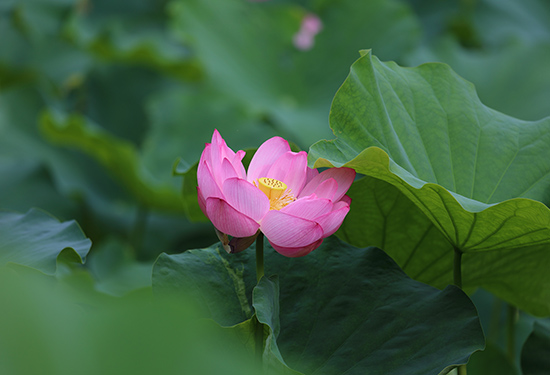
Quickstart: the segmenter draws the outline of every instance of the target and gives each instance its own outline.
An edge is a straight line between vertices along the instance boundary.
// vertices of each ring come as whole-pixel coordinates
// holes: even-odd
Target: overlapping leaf
[[[56,261],[62,252],[68,251],[67,256],[71,259],[82,263],[91,246],[91,241],[85,237],[77,223],[72,221],[62,223],[44,212],[34,209],[24,214],[9,212],[0,212],[0,266],[10,263],[14,263],[34,268],[48,274],[53,274],[56,270]]]
[[[180,290],[195,296],[208,316],[227,326],[238,324],[250,318],[254,309],[261,321],[269,325],[272,333],[271,339],[277,337],[280,316],[280,330],[276,344],[272,341],[269,356],[264,355],[264,360],[276,360],[279,352],[290,367],[306,374],[358,374],[371,373],[398,374],[438,374],[453,365],[465,363],[471,353],[483,347],[483,337],[475,309],[467,297],[458,288],[450,287],[441,291],[408,278],[390,258],[377,248],[359,250],[331,237],[318,249],[307,257],[294,259],[283,257],[268,247],[266,251],[266,273],[280,275],[280,301],[277,309],[276,292],[273,281],[264,280],[254,290],[254,307],[251,303],[252,291],[255,283],[253,254],[251,250],[229,256],[217,245],[201,250],[193,250],[177,255],[160,255],[153,272],[153,287],[156,292]],[[239,335],[251,340],[250,329],[237,325]]]
[[[389,195],[397,199],[394,209],[401,214],[384,216],[376,207],[390,202],[377,202],[374,192],[362,191],[354,197],[366,210],[356,213],[356,220],[346,220],[343,231],[356,239],[366,230],[357,217],[400,229],[392,232],[384,231],[383,238],[405,241],[416,238],[409,248],[383,246],[411,276],[422,274],[419,279],[441,288],[451,282],[453,249],[464,253],[463,285],[468,288],[482,286],[523,309],[539,315],[550,314],[550,276],[546,270],[550,264],[550,211],[542,202],[550,201],[550,119],[533,122],[520,121],[492,110],[480,102],[472,85],[458,77],[448,66],[441,64],[426,64],[413,69],[402,68],[393,63],[382,63],[366,52],[352,67],[350,75],[334,99],[330,119],[332,128],[338,138],[332,141],[322,141],[312,146],[310,156],[316,167],[345,165],[354,168],[368,178],[384,181],[397,189]],[[416,266],[402,263],[405,258],[412,260],[418,261]],[[424,223],[419,225],[411,218],[417,218]],[[407,209],[411,212],[410,217],[402,214]],[[441,247],[441,237],[448,243]],[[372,187],[379,183],[365,182]]]

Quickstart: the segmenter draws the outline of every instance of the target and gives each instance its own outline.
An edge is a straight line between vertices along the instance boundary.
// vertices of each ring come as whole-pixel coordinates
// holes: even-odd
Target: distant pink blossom
[[[314,40],[316,35],[321,31],[323,27],[322,22],[319,17],[313,14],[307,14],[303,19],[301,25],[300,30],[294,35],[293,40],[295,47],[301,50],[308,50],[312,48],[314,44]]]
[[[295,153],[291,151],[287,141],[279,137],[273,137],[262,144],[253,157],[247,173],[242,163],[245,152],[241,150],[236,153],[228,147],[219,132],[215,129],[211,143],[207,143],[199,161],[197,176],[198,180],[198,198],[201,209],[220,233],[240,238],[251,237],[263,232],[275,250],[288,257],[304,256],[318,247],[325,238],[333,234],[341,225],[350,208],[351,199],[345,194],[351,185],[356,175],[355,170],[348,168],[330,168],[321,173],[307,166],[307,153],[303,151]]]

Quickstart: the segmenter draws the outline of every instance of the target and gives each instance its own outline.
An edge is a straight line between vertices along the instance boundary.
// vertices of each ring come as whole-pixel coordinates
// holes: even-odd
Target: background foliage
[[[394,61],[400,66],[413,66],[438,60],[475,85],[475,90],[465,83],[466,99],[482,116],[489,112],[503,124],[524,124],[519,120],[536,121],[550,114],[550,6],[544,0],[410,1],[309,0],[254,2],[239,0],[10,0],[0,2],[0,201],[0,266],[11,261],[53,275],[59,285],[45,289],[41,277],[23,267],[9,268],[0,288],[1,300],[14,301],[12,309],[4,311],[3,332],[15,339],[17,330],[5,322],[33,322],[35,328],[24,332],[40,341],[31,353],[45,353],[53,341],[55,352],[40,355],[42,373],[62,373],[65,345],[78,332],[90,340],[72,351],[97,350],[106,356],[117,346],[101,347],[102,336],[84,328],[90,318],[107,333],[127,311],[144,310],[126,327],[142,324],[151,344],[160,340],[159,333],[175,325],[184,331],[189,330],[170,314],[161,327],[153,326],[164,309],[142,308],[151,287],[153,264],[160,253],[177,254],[189,249],[206,248],[218,240],[194,203],[194,165],[216,127],[233,149],[248,149],[277,134],[306,150],[318,140],[354,135],[339,128],[338,115],[355,106],[345,100],[343,111],[334,106],[329,126],[330,104],[362,49],[372,49],[373,75],[389,67],[401,73],[400,67],[379,61]],[[524,242],[512,248],[528,248],[531,256],[485,252],[474,256],[465,267],[464,285],[469,293],[482,286],[473,296],[486,336],[486,351],[473,354],[468,370],[473,374],[535,374],[545,372],[544,353],[550,342],[547,321],[517,310],[514,306],[547,317],[548,300],[540,281],[528,277],[536,266],[540,275],[547,264],[546,246]],[[385,250],[410,277],[442,289],[451,282],[450,258],[443,257],[439,266],[424,271],[437,254],[452,254],[451,226],[433,224],[438,206],[426,211],[408,197],[398,177],[409,178],[407,164],[430,166],[414,159],[414,146],[401,159],[390,144],[375,144],[406,172],[358,170],[368,176],[356,182],[349,193],[355,198],[352,210],[338,237],[358,247],[375,245]],[[527,217],[547,214],[548,189],[530,196],[508,189],[490,198],[466,194],[445,181],[444,164],[439,173],[412,176],[487,205],[522,196],[535,200],[521,208],[507,202],[508,212],[524,208]],[[306,13],[316,13],[324,23],[312,49],[305,52],[294,47],[291,40]],[[75,298],[105,310],[100,318],[81,311],[63,319]],[[518,167],[532,166],[544,175],[547,161],[525,145],[529,159]],[[463,82],[445,66],[424,65],[414,70],[404,68],[401,78],[432,69],[446,70],[452,79]],[[332,161],[345,164],[374,144],[366,142],[356,146],[357,153]],[[457,232],[468,234],[468,217],[461,211]],[[502,144],[494,142],[491,163],[509,160],[499,156]],[[34,238],[44,245],[29,257],[20,248],[32,248]],[[319,156],[328,158],[318,143],[312,149],[311,163]],[[510,175],[507,186],[527,182],[523,175]],[[46,323],[64,327],[61,335],[46,329]],[[23,356],[13,355],[13,370],[26,361]],[[482,283],[488,265],[493,265],[490,281]],[[404,218],[417,227],[402,232]],[[421,250],[410,264],[407,257],[417,247]],[[482,191],[492,176],[476,184]],[[130,362],[120,358],[112,360],[121,367]],[[437,158],[443,150],[425,148]],[[35,275],[19,283],[18,274]],[[375,206],[385,220],[368,210]],[[44,311],[39,317],[21,312]],[[236,361],[235,371],[247,372]],[[129,356],[139,348],[127,348]],[[465,109],[454,103],[457,113]],[[125,296],[121,304],[114,296]]]

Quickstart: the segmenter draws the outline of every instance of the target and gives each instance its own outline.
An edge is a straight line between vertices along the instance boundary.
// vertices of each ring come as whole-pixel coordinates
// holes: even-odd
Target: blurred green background
[[[429,61],[447,62],[459,74],[474,83],[484,103],[507,114],[532,121],[550,114],[550,8],[549,3],[541,0],[389,1],[320,0],[251,2],[243,0],[119,0],[3,0],[0,5],[0,165],[0,208],[24,212],[33,207],[40,207],[62,220],[76,219],[93,242],[95,251],[117,240],[127,244],[140,260],[152,260],[161,252],[175,252],[209,245],[214,239],[209,226],[188,222],[181,200],[181,177],[172,176],[172,166],[181,157],[180,166],[192,166],[216,127],[234,150],[255,147],[272,135],[281,135],[306,150],[316,140],[333,137],[327,122],[331,99],[345,78],[360,49],[370,48],[382,60],[393,60],[402,65],[413,66]],[[304,16],[311,13],[317,15],[324,25],[310,50],[300,50],[292,44]]]
[[[362,49],[370,49],[383,61],[392,60],[405,67],[432,61],[446,62],[461,76],[474,83],[482,102],[491,107],[524,120],[535,120],[550,115],[550,2],[543,0],[473,0],[451,1],[429,0],[277,0],[258,2],[239,0],[1,0],[0,9],[0,209],[22,212],[38,206],[63,221],[75,219],[93,243],[87,264],[99,290],[118,295],[150,284],[151,264],[160,252],[175,253],[212,244],[217,240],[209,223],[192,221],[181,194],[182,175],[173,176],[173,169],[184,171],[196,162],[216,127],[232,149],[254,148],[273,135],[281,135],[305,150],[317,140],[334,138],[328,124],[329,104]],[[316,14],[324,24],[311,49],[301,50],[292,43],[305,15]]]

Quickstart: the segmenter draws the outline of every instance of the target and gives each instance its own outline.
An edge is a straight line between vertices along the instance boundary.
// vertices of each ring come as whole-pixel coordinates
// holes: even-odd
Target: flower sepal
[[[259,229],[254,235],[247,237],[232,237],[230,240],[227,234],[222,232],[215,228],[216,234],[222,244],[223,248],[227,253],[232,254],[238,253],[246,249],[252,245],[260,233]]]

